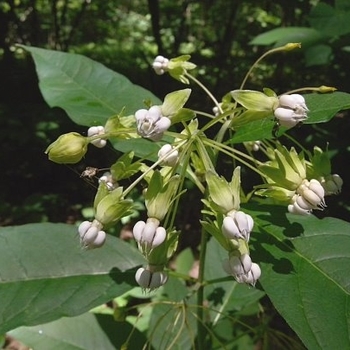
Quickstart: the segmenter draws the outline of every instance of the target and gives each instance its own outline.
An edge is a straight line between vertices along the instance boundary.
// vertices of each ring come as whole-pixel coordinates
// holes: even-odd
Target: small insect
[[[84,171],[81,173],[80,177],[86,177],[90,179],[91,179],[96,176],[96,175],[100,170],[100,169],[93,167],[86,167]]]

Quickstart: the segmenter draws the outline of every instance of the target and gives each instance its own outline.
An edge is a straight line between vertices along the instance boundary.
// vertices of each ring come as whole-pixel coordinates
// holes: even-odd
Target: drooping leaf
[[[101,64],[81,55],[49,50],[26,46],[20,46],[31,54],[35,63],[37,72],[39,79],[39,86],[45,100],[52,107],[59,107],[65,110],[70,118],[78,124],[87,126],[96,125],[104,125],[108,118],[119,113],[125,106],[124,115],[132,114],[137,110],[145,107],[143,101],[150,100],[155,104],[161,104],[160,100],[147,90],[139,86],[133,84],[124,76],[109,69]]]
[[[0,228],[0,333],[13,329],[22,325],[34,325],[51,321],[63,316],[73,316],[81,314],[92,308],[104,303],[127,291],[132,285],[136,285],[132,271],[128,271],[143,263],[143,258],[137,250],[113,236],[109,236],[105,245],[99,249],[86,251],[80,248],[76,227],[71,225],[46,223]]]
[[[325,218],[321,220],[313,216],[301,217],[290,214],[285,214],[286,210],[275,206],[259,206],[250,212],[255,221],[255,228],[252,236],[254,250],[252,255],[262,268],[261,284],[278,311],[295,331],[304,343],[308,349],[342,349],[350,347],[350,326],[349,322],[350,308],[350,284],[349,280],[350,272],[350,223],[334,218]]]

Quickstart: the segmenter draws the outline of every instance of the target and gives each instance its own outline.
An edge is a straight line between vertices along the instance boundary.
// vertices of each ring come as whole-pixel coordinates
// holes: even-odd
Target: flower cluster
[[[307,119],[307,112],[309,111],[306,105],[305,100],[303,96],[298,94],[292,94],[290,95],[283,95],[279,97],[279,103],[278,107],[274,110],[274,114],[280,125],[286,127],[290,128]]]
[[[137,130],[139,135],[145,138],[148,138],[154,141],[158,141],[162,138],[165,131],[170,127],[171,123],[170,119],[162,115],[162,112],[160,106],[152,106],[149,110],[143,109],[136,111],[135,116],[137,124]]]
[[[261,275],[261,270],[258,264],[252,262],[251,257],[247,254],[243,254],[239,256],[235,255],[232,255],[227,259],[223,261],[223,267],[226,273],[234,277],[238,283],[245,283],[250,284],[254,286]]]
[[[161,75],[165,73],[168,69],[169,59],[166,58],[160,55],[158,55],[154,60],[152,66],[156,73],[156,74]]]
[[[272,198],[275,203],[284,204],[291,214],[309,215],[315,210],[322,210],[326,207],[325,196],[340,193],[343,183],[340,176],[331,172],[331,164],[328,152],[316,147],[312,154],[304,150],[298,153],[294,146],[288,149],[275,139],[272,130],[270,140],[264,139],[260,141],[249,138],[244,143],[245,153],[235,147],[231,139],[224,139],[228,132],[235,131],[249,123],[266,119],[287,128],[293,127],[307,119],[309,111],[304,96],[293,93],[286,93],[278,96],[273,90],[266,88],[261,91],[246,90],[242,88],[228,92],[220,101],[188,71],[196,67],[189,61],[190,56],[184,55],[173,59],[157,56],[152,65],[156,73],[160,75],[167,73],[184,84],[197,83],[207,94],[215,106],[212,113],[191,110],[184,107],[192,91],[188,88],[168,93],[160,105],[152,105],[151,101],[128,117],[121,114],[110,117],[104,125],[89,127],[86,137],[74,132],[62,135],[46,149],[49,159],[57,163],[77,163],[85,156],[89,143],[99,148],[104,147],[109,139],[122,140],[138,139],[142,145],[151,145],[154,153],[145,155],[133,149],[120,157],[100,178],[93,205],[94,217],[93,221],[83,221],[78,228],[81,245],[88,250],[100,247],[106,242],[106,231],[121,220],[129,222],[137,215],[131,195],[142,184],[142,198],[146,208],[145,221],[139,219],[133,226],[132,233],[139,250],[146,260],[145,266],[138,269],[135,278],[140,287],[150,291],[162,286],[168,281],[168,274],[165,269],[170,258],[176,249],[179,233],[176,229],[176,215],[182,194],[188,189],[187,184],[191,181],[203,195],[202,200],[204,204],[202,226],[206,232],[211,234],[226,252],[228,257],[223,262],[223,269],[239,283],[255,285],[262,273],[259,265],[252,261],[249,248],[250,238],[254,228],[254,220],[245,206],[241,207],[241,166],[235,166],[230,182],[217,173],[220,153],[230,161],[246,165],[262,177],[262,182],[245,199],[254,194]],[[207,130],[213,127],[219,130],[215,137],[207,137]],[[299,45],[293,44],[284,46],[282,50],[289,50]],[[330,91],[326,86],[315,90],[321,92]],[[121,185],[125,179],[128,187],[124,189]],[[266,156],[266,161],[261,160],[261,155]],[[167,143],[160,142],[164,137]],[[160,143],[155,146],[151,141]]]
[[[106,238],[106,233],[102,230],[103,226],[101,223],[96,220],[95,220],[91,222],[89,221],[83,221],[79,226],[78,230],[80,238],[81,244],[84,248],[88,249],[92,249],[101,247],[105,242]]]

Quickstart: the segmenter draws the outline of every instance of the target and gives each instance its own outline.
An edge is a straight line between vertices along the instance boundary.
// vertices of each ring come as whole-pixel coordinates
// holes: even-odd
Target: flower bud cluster
[[[324,199],[325,192],[324,189],[318,180],[312,179],[309,181],[305,179],[297,189],[295,194],[292,199],[292,203],[288,207],[288,212],[296,214],[307,215],[311,213],[315,209],[322,210],[326,207]]]
[[[105,134],[105,128],[102,126],[93,126],[88,129],[88,136],[90,137],[98,135],[102,135]],[[91,141],[90,142],[90,143],[99,148],[104,148],[102,147],[106,146],[107,142],[106,140],[99,138]]]
[[[152,64],[152,66],[156,74],[161,75],[165,73],[168,69],[168,67],[169,59],[166,58],[160,55],[158,55],[154,60]]]
[[[83,248],[90,249],[98,248],[102,246],[105,242],[106,238],[106,233],[102,230],[103,226],[102,225],[99,221],[95,220],[91,222],[90,221],[86,221],[82,222],[79,226],[78,231],[80,237],[80,241]]]
[[[138,221],[133,228],[133,235],[135,239],[138,243],[139,248],[146,257],[147,257],[152,249],[159,246],[165,241],[166,237],[166,231],[163,226],[159,226],[159,220],[152,218],[148,218],[146,222],[142,221]]]
[[[148,138],[154,141],[159,141],[163,137],[163,133],[170,127],[171,123],[170,118],[163,116],[161,110],[160,106],[152,106],[149,110],[143,109],[136,111],[135,115],[137,126],[137,131],[139,135],[145,138]]]
[[[158,153],[158,157],[159,159],[163,159],[162,162],[162,164],[167,166],[174,167],[177,162],[179,158],[179,154],[177,150],[176,149],[175,151],[173,146],[169,144],[166,144],[162,146]]]
[[[247,254],[243,254],[238,256],[236,255],[231,255],[228,259],[224,260],[223,264],[223,268],[225,272],[234,277],[238,283],[245,283],[250,284],[254,286],[261,275],[261,270],[258,264],[252,262],[251,257]]]
[[[249,243],[250,235],[253,228],[254,224],[253,218],[248,214],[247,214],[242,211],[238,211],[234,210],[230,212],[225,217],[223,221],[222,227],[222,231],[225,236],[230,239],[242,239]]]
[[[274,114],[278,121],[280,125],[290,128],[307,119],[307,112],[309,111],[306,105],[305,100],[303,96],[298,94],[292,94],[290,95],[283,95],[279,97],[279,103],[278,107],[274,110]]]
[[[115,180],[110,172],[105,172],[99,179],[99,183],[104,182],[105,182],[106,185],[108,190],[112,191],[113,190],[118,186],[118,184]]]
[[[151,266],[147,266],[146,268],[141,267],[136,271],[135,278],[136,282],[144,289],[153,290],[158,288],[165,284],[167,282],[168,278],[167,274],[162,270],[158,270]]]

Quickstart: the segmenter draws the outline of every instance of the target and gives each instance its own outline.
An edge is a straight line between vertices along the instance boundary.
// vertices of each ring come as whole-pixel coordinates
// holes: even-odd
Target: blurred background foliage
[[[270,56],[252,74],[245,88],[261,90],[264,86],[271,88],[279,94],[298,87],[328,85],[349,93],[350,84],[348,64],[350,57],[350,6],[348,0],[296,0],[292,2],[285,0],[204,0],[198,1],[176,0],[9,0],[0,2],[0,83],[1,153],[0,225],[10,225],[44,221],[73,223],[81,219],[85,210],[91,206],[95,191],[94,184],[78,178],[86,166],[107,167],[117,156],[111,146],[104,152],[90,148],[87,159],[89,163],[75,166],[59,166],[48,161],[44,153],[46,146],[62,133],[75,130],[85,133],[84,129],[72,123],[62,110],[48,108],[41,96],[33,63],[29,57],[15,47],[17,43],[83,54],[128,77],[131,81],[148,89],[162,99],[167,93],[184,87],[166,76],[156,76],[150,66],[155,55],[161,54],[169,58],[188,53],[199,67],[195,74],[220,98],[228,91],[238,88],[244,76],[253,62],[270,47],[290,41],[303,42],[303,48],[297,52]],[[291,134],[310,149],[315,145],[325,148],[328,141],[333,160],[333,172],[341,174],[344,180],[343,194],[328,199],[328,208],[320,216],[329,215],[349,220],[349,166],[349,114],[340,112],[328,125],[305,125]],[[194,90],[188,105],[194,109],[211,110],[211,102],[200,92]],[[184,220],[196,220],[184,207]],[[254,184],[247,176],[242,181],[248,189]],[[189,204],[197,199],[189,198]]]

